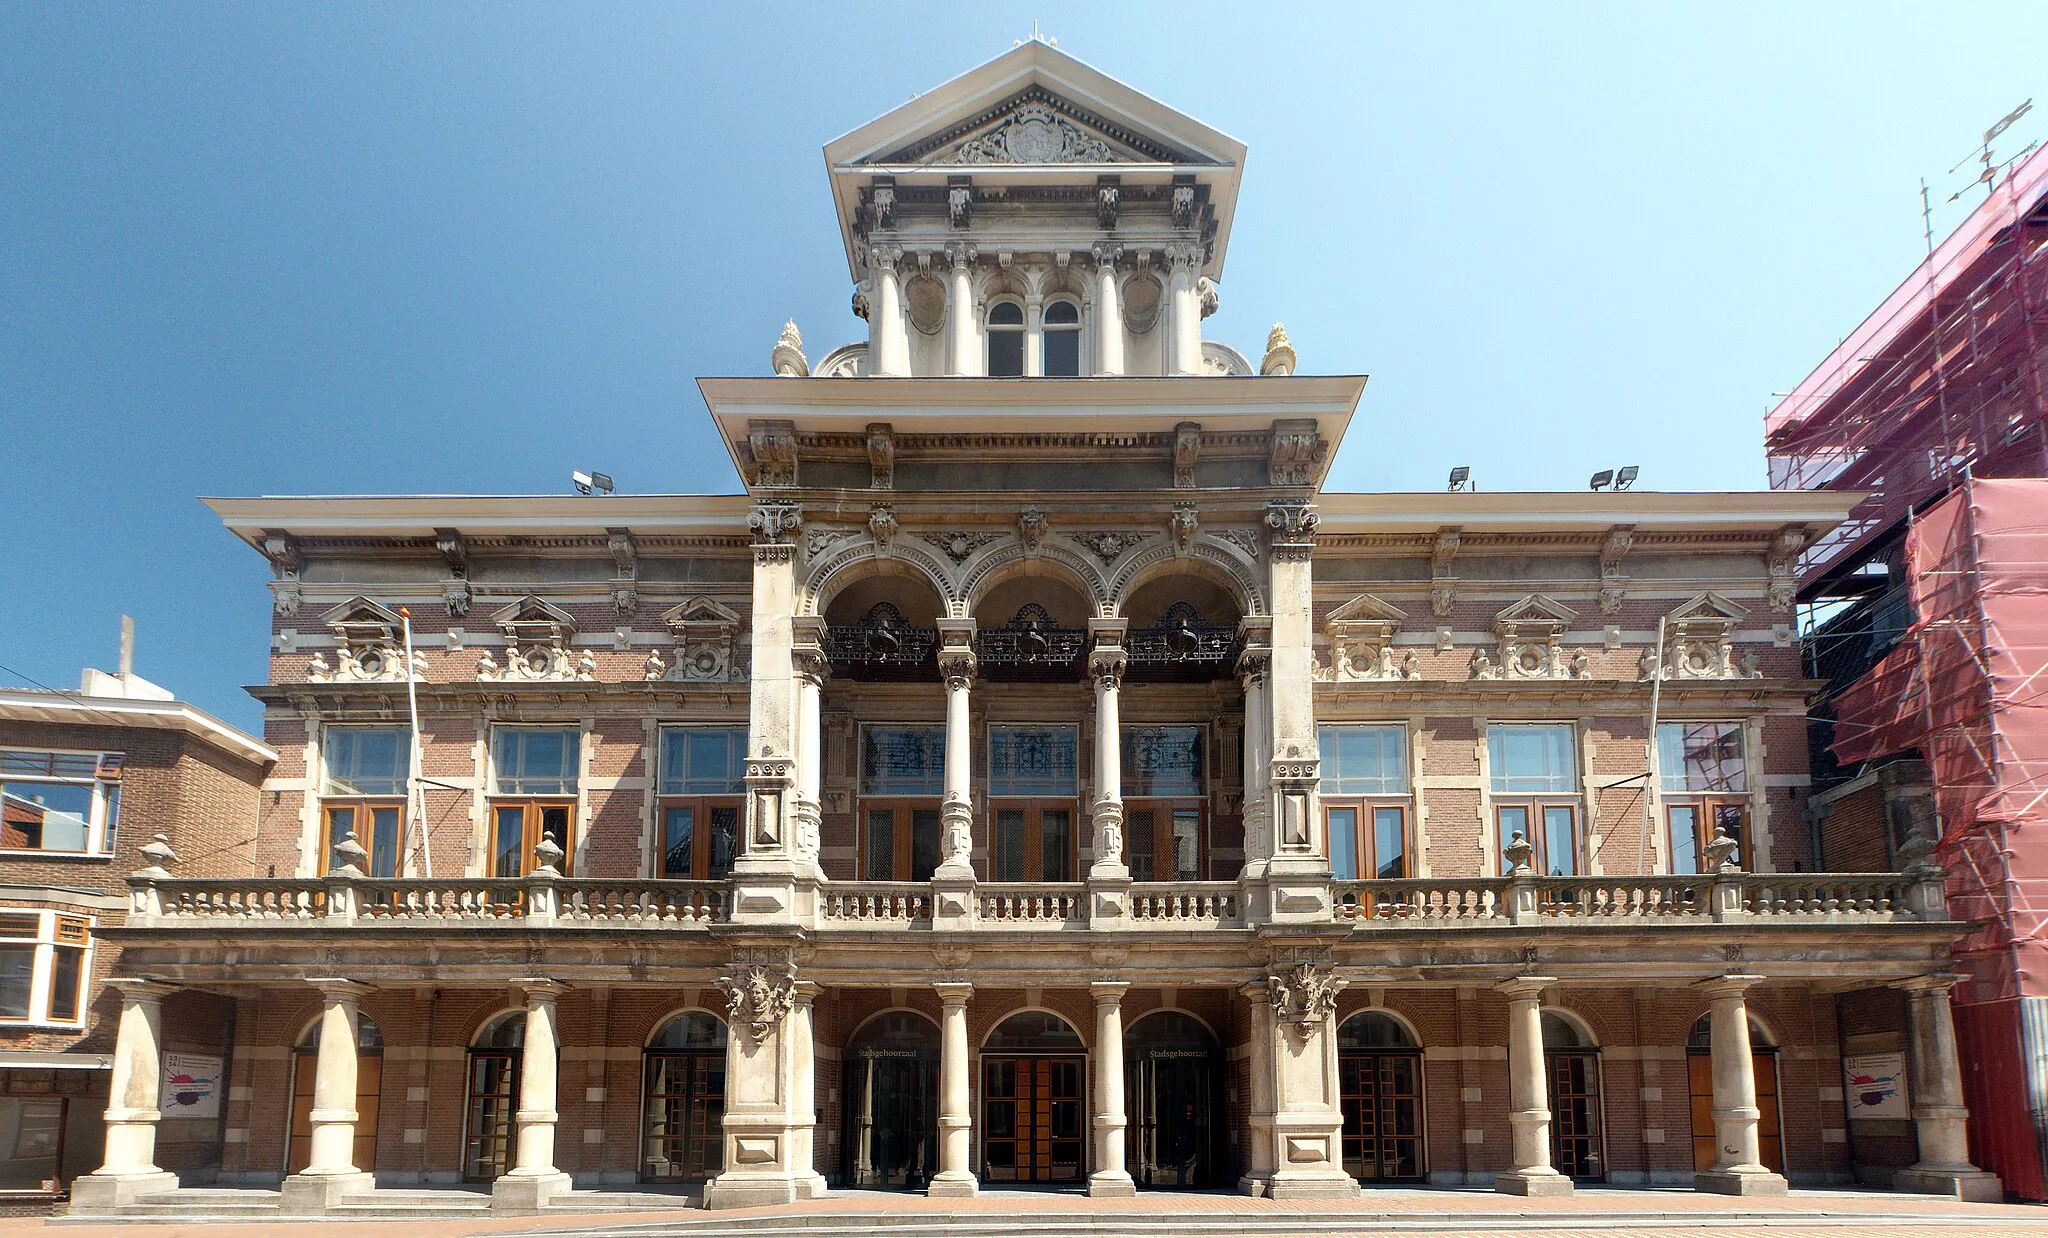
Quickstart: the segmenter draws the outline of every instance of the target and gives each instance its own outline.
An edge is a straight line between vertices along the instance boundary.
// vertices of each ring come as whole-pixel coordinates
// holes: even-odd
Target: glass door
[[[1600,1114],[1598,1053],[1573,1050],[1553,1050],[1547,1053],[1553,1165],[1560,1173],[1579,1181],[1601,1181],[1605,1175]]]
[[[1008,1182],[1079,1182],[1083,1175],[1084,1103],[1084,1059],[1080,1057],[984,1057],[984,1180]]]
[[[702,1182],[719,1173],[723,1166],[722,1118],[724,1114],[726,1054],[722,1051],[649,1051],[646,1056],[645,1117],[641,1179],[650,1182]]]
[[[517,1104],[519,1065],[517,1051],[473,1049],[469,1052],[465,1151],[463,1171],[465,1181],[490,1181],[510,1170]]]
[[[1076,812],[1073,802],[999,801],[992,811],[992,880],[1008,882],[1064,882],[1076,880]]]
[[[1421,1180],[1423,1137],[1422,1133],[1421,1054],[1412,1052],[1342,1054],[1339,1067],[1345,1171],[1362,1182]]]
[[[940,808],[934,803],[869,802],[863,801],[863,876],[865,880],[929,882],[939,862]]]
[[[1207,862],[1204,802],[1197,800],[1143,800],[1126,803],[1125,838],[1126,859],[1133,881],[1202,881]]]

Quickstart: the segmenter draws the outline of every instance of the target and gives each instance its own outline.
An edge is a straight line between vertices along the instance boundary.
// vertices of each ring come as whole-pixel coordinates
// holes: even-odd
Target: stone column
[[[1275,501],[1268,505],[1266,522],[1269,528],[1270,663],[1266,715],[1269,758],[1265,772],[1273,847],[1267,867],[1269,919],[1281,923],[1325,924],[1330,917],[1330,868],[1320,845],[1317,804],[1319,761],[1313,699],[1311,561],[1319,518],[1308,503]]]
[[[1248,884],[1261,883],[1273,850],[1273,842],[1268,777],[1271,758],[1270,649],[1267,643],[1269,627],[1248,617],[1243,626],[1245,647],[1236,664],[1244,695],[1244,729],[1242,763],[1242,805],[1245,861],[1241,879]]]
[[[946,325],[948,350],[946,373],[953,376],[973,376],[983,372],[978,347],[980,334],[976,320],[972,288],[972,271],[976,254],[975,247],[960,241],[947,245],[946,252],[950,266]]]
[[[1710,1002],[1712,1075],[1712,1110],[1716,1131],[1716,1162],[1709,1170],[1695,1174],[1695,1190],[1736,1195],[1784,1194],[1787,1189],[1786,1179],[1763,1166],[1757,1128],[1761,1115],[1756,1103],[1753,1058],[1745,999],[1746,990],[1763,979],[1755,975],[1727,975],[1706,980],[1698,986]]]
[[[703,1202],[706,1208],[764,1207],[816,1196],[820,1181],[809,1157],[816,1099],[804,1092],[807,1084],[814,1086],[813,1070],[800,1063],[810,1049],[808,1016],[797,1016],[800,983],[786,949],[737,946],[734,966],[718,983],[727,996],[730,1032],[727,1051],[726,1102],[722,1133],[725,1152],[723,1171],[707,1185]]]
[[[903,255],[899,246],[874,246],[869,249],[869,266],[873,287],[873,297],[870,309],[870,343],[868,371],[871,376],[909,376],[911,372],[907,332],[898,264]]]
[[[797,694],[795,539],[802,523],[802,509],[791,499],[765,499],[755,504],[748,515],[754,551],[749,679],[749,723],[746,771],[747,802],[732,877],[730,919],[737,923],[807,923],[814,913],[816,896],[815,861],[805,861],[798,837],[801,824],[796,810]]]
[[[1041,296],[1034,294],[1026,298],[1025,305],[1024,376],[1036,377],[1044,376],[1044,302]]]
[[[977,662],[972,646],[975,623],[972,619],[942,619],[937,622],[941,644],[937,660],[946,690],[946,729],[943,767],[944,791],[941,808],[941,862],[934,877],[941,882],[972,882],[972,755],[971,693]]]
[[[1097,343],[1095,372],[1097,376],[1122,376],[1125,372],[1123,329],[1116,265],[1122,254],[1122,246],[1112,242],[1099,242],[1092,247],[1097,279],[1097,290],[1094,307]]]
[[[1090,984],[1096,1010],[1096,1042],[1094,1058],[1096,1109],[1093,1119],[1096,1146],[1095,1171],[1090,1175],[1088,1190],[1091,1196],[1135,1196],[1135,1185],[1127,1170],[1125,1132],[1127,1127],[1121,998],[1129,986],[1123,981],[1097,981]]]
[[[1121,794],[1121,747],[1119,706],[1120,684],[1128,658],[1124,645],[1128,620],[1095,618],[1088,621],[1092,643],[1088,669],[1094,681],[1096,701],[1094,768],[1095,799],[1092,808],[1092,838],[1093,860],[1089,871],[1091,923],[1111,927],[1120,923],[1125,913],[1131,880],[1124,847],[1124,812]]]
[[[353,1162],[357,1118],[359,1002],[370,986],[342,979],[315,980],[323,999],[310,1120],[312,1132],[308,1167],[284,1181],[281,1193],[281,1210],[295,1214],[318,1213],[340,1202],[344,1194],[374,1190],[373,1166],[356,1166]]]
[[[1197,375],[1201,373],[1200,332],[1201,317],[1196,287],[1200,247],[1194,244],[1175,244],[1167,247],[1170,276],[1166,319],[1170,332],[1166,342],[1166,373],[1170,375]]]
[[[1518,977],[1495,986],[1509,1001],[1509,1056],[1511,1144],[1511,1168],[1496,1175],[1495,1187],[1498,1192],[1528,1196],[1559,1196],[1572,1194],[1572,1182],[1553,1168],[1549,1128],[1551,1123],[1541,1027],[1540,995],[1555,980],[1545,977]]]
[[[942,1003],[942,1035],[940,1073],[940,1168],[927,1187],[929,1197],[970,1197],[978,1194],[978,1180],[969,1165],[972,1127],[972,1114],[966,1008],[973,986],[966,982],[941,982],[933,985]]]
[[[799,1179],[809,1179],[804,1192],[808,1197],[822,1196],[828,1188],[825,1178],[815,1170],[815,1132],[817,1113],[816,1057],[814,1034],[814,1000],[821,988],[815,982],[799,980],[795,985],[789,1024],[793,1070],[793,1097],[797,1120],[793,1125],[791,1163]]]
[[[553,980],[535,978],[515,981],[523,995],[526,1012],[515,1124],[514,1167],[493,1182],[493,1211],[523,1213],[537,1212],[554,1196],[571,1189],[571,1178],[554,1165],[558,1094],[559,1046],[557,1026],[557,998],[567,987]]]
[[[113,978],[106,982],[121,993],[121,1005],[109,1091],[102,1167],[73,1181],[71,1207],[73,1215],[109,1215],[144,1195],[174,1190],[179,1186],[176,1175],[159,1168],[154,1162],[161,1075],[161,1002],[175,988],[149,980]]]
[[[1257,1197],[1268,1193],[1274,1169],[1277,1144],[1275,1082],[1271,1051],[1279,1037],[1266,981],[1244,984],[1238,991],[1249,1003],[1249,1051],[1246,1168],[1237,1185],[1240,1193]]]
[[[1273,1199],[1349,1198],[1358,1195],[1358,1184],[1344,1170],[1341,1152],[1342,1118],[1338,1085],[1335,1002],[1343,985],[1327,962],[1276,963],[1265,984],[1246,989],[1253,1001],[1254,1039],[1251,1048],[1254,1105],[1253,1136],[1267,1140],[1267,1148],[1251,1150],[1250,1177],[1264,1173],[1263,1192]],[[1268,1075],[1267,1094],[1273,1099],[1270,1126],[1256,1117],[1261,1073]]]
[[[822,649],[822,620],[800,618],[795,621],[796,630],[793,660],[796,688],[796,762],[791,815],[794,833],[793,848],[798,865],[815,878],[823,878],[819,864],[822,822],[821,790],[823,757],[822,714],[822,688],[829,675],[829,662]]]
[[[1966,1125],[1967,1118],[1949,992],[1961,976],[1941,974],[1916,977],[1897,986],[1909,993],[1911,1046],[1909,1080],[1919,1152],[1917,1163],[1894,1174],[1894,1189],[1917,1193],[1938,1194],[1973,1202],[2003,1202],[2003,1187],[1998,1176],[1976,1167],[1970,1160]]]

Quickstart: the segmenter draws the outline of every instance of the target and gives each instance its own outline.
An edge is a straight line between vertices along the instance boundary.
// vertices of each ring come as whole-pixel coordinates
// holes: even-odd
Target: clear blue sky
[[[1206,330],[1255,356],[1272,321],[1286,321],[1307,371],[1374,375],[1334,474],[1345,489],[1434,489],[1461,462],[1489,489],[1578,488],[1595,467],[1640,463],[1645,487],[1761,488],[1761,416],[1919,260],[1918,177],[1942,184],[1990,123],[2045,87],[2038,5],[1159,5],[113,4],[15,0],[0,8],[0,440],[11,495],[0,521],[0,664],[47,684],[75,688],[80,666],[113,664],[119,613],[139,618],[139,671],[233,722],[260,725],[242,686],[264,676],[267,568],[196,502],[203,493],[563,492],[571,466],[608,470],[633,493],[734,490],[692,382],[698,375],[761,374],[783,319],[796,317],[813,357],[859,335],[819,154],[823,142],[1007,49],[1038,20],[1065,50],[1247,142],[1251,150],[1218,314]]]

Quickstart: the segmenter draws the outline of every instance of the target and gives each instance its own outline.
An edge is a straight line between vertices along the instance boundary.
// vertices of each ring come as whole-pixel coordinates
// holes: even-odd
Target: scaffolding
[[[2048,304],[2048,147],[2043,147],[1991,182],[1987,199],[1806,379],[1766,416],[1767,451],[1772,488],[1870,491],[1845,522],[1808,548],[1801,559],[1802,583],[1809,598],[1846,584],[1852,594],[1869,584],[1848,579],[1902,527],[1910,511],[1927,507],[1966,477],[2048,476],[2048,419],[2042,415]]]

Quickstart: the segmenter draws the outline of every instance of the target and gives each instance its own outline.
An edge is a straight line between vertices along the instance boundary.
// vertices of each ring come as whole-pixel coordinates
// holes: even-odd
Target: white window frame
[[[1023,298],[1013,294],[1000,294],[988,300],[983,310],[982,323],[983,375],[994,377],[991,364],[993,340],[996,335],[1013,333],[1017,336],[1019,349],[1019,370],[1017,375],[1005,375],[1001,377],[1031,377],[1031,337],[1033,330],[1030,312]],[[1005,305],[1016,306],[1020,321],[1016,324],[995,324],[994,317],[995,308]]]
[[[50,775],[9,776],[0,771],[0,785],[47,785],[88,786],[92,788],[92,802],[83,849],[0,848],[0,855],[23,857],[58,858],[111,859],[119,828],[120,772],[125,768],[125,753],[118,751],[0,745],[0,753],[20,753],[40,756],[91,757],[96,771],[92,776]],[[99,772],[108,768],[109,757],[116,776],[106,777]]]
[[[38,920],[35,938],[8,935],[0,937],[0,943],[10,946],[31,945],[35,948],[27,1017],[0,1017],[0,1027],[43,1027],[80,1028],[85,1026],[93,997],[91,987],[95,946],[94,917],[74,911],[11,907],[0,907],[0,913],[9,916],[34,916]],[[67,1021],[50,1018],[50,1004],[55,972],[56,952],[60,949],[78,949],[81,953],[77,1014]],[[57,929],[60,921],[81,922],[87,937],[83,947],[57,942]]]
[[[1482,738],[1486,753],[1484,789],[1488,831],[1492,834],[1492,866],[1499,875],[1506,875],[1504,851],[1511,835],[1501,827],[1501,808],[1520,807],[1528,811],[1524,838],[1544,857],[1546,870],[1551,866],[1546,837],[1538,837],[1537,830],[1547,831],[1546,808],[1568,806],[1572,815],[1574,873],[1580,877],[1588,876],[1591,865],[1590,842],[1590,808],[1584,788],[1585,737],[1578,722],[1554,719],[1517,719],[1507,721],[1487,720]],[[1499,789],[1497,782],[1506,782],[1506,775],[1495,767],[1493,752],[1495,732],[1515,728],[1564,728],[1572,744],[1566,771],[1570,789],[1533,791]]]
[[[1038,355],[1040,359],[1040,374],[1047,377],[1045,339],[1050,333],[1045,316],[1054,304],[1063,302],[1072,304],[1076,313],[1076,322],[1071,328],[1077,339],[1077,373],[1070,377],[1087,377],[1091,363],[1088,351],[1088,312],[1079,295],[1062,292],[1046,297],[1041,305],[1036,330],[1039,337]],[[1069,329],[1065,323],[1058,328],[1063,332]],[[1027,330],[1031,329],[1027,318]]]
[[[1324,732],[1367,729],[1386,729],[1398,732],[1402,743],[1398,761],[1402,790],[1355,791],[1338,788],[1329,773],[1330,762],[1322,762],[1324,775],[1318,789],[1323,832],[1324,856],[1334,863],[1336,846],[1329,822],[1331,809],[1351,809],[1358,814],[1355,823],[1367,836],[1375,839],[1373,872],[1365,872],[1361,856],[1352,857],[1360,863],[1359,879],[1376,879],[1379,858],[1376,844],[1377,811],[1393,807],[1402,813],[1403,859],[1411,879],[1419,872],[1418,815],[1415,808],[1414,737],[1410,724],[1404,720],[1366,720],[1322,723],[1318,727],[1318,756],[1323,752]]]
[[[320,750],[318,754],[318,783],[322,800],[385,800],[406,798],[409,789],[412,739],[408,726],[385,724],[324,724],[321,728]],[[399,738],[396,772],[397,787],[394,791],[369,793],[338,788],[329,778],[329,759],[337,733],[383,731],[395,732]]]
[[[487,782],[485,796],[489,799],[522,800],[580,800],[583,789],[583,766],[588,737],[582,724],[574,722],[546,723],[493,724],[489,733]],[[500,788],[500,780],[504,773],[499,766],[498,744],[500,735],[514,731],[533,732],[559,732],[573,736],[576,749],[566,764],[565,789],[549,792],[540,792],[523,789],[509,790]]]

